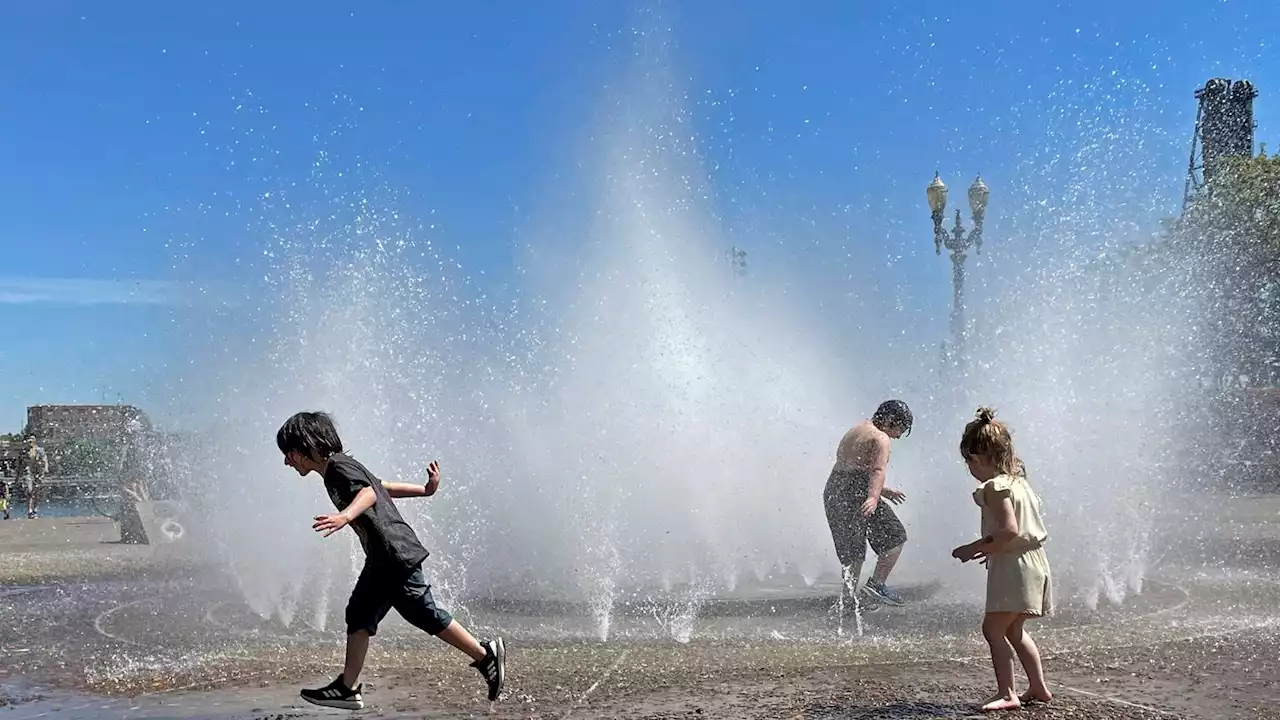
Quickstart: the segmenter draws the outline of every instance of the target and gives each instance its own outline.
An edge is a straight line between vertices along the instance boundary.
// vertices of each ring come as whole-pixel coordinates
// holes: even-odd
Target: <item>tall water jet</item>
[[[568,490],[561,513],[576,505],[617,518],[614,534],[622,550],[619,564],[611,570],[588,556],[585,577],[617,571],[634,590],[666,585],[670,567],[690,568],[686,592],[696,599],[704,586],[728,591],[756,560],[780,552],[794,560],[827,556],[825,528],[811,521],[821,513],[801,506],[781,511],[786,496],[816,493],[825,471],[828,438],[840,428],[843,411],[831,388],[844,386],[813,324],[795,321],[770,283],[744,283],[720,257],[725,241],[717,225],[688,112],[662,61],[648,56],[610,98],[587,171],[598,194],[586,240],[539,246],[531,260],[533,281],[547,299],[554,326],[540,356],[550,390],[520,397],[509,415],[538,419],[517,429],[520,446],[539,449],[518,461],[553,494]],[[574,463],[571,483],[551,479],[567,475],[558,466],[568,458]],[[809,458],[796,459],[795,448],[815,449]],[[591,545],[608,545],[612,538],[585,538]]]
[[[261,498],[248,517],[225,518],[220,544],[253,607],[265,616],[289,615],[318,563],[348,568],[354,547],[340,539],[324,543],[311,536],[301,518],[324,499],[306,484],[262,482],[289,477],[268,440],[283,417],[303,406],[331,409],[355,455],[388,477],[413,477],[427,453],[445,455],[446,491],[428,503],[402,503],[437,553],[430,573],[458,596],[561,594],[596,606],[598,634],[607,634],[608,607],[622,584],[652,589],[670,567],[690,567],[686,593],[694,605],[714,587],[731,586],[756,556],[778,554],[812,568],[828,555],[819,512],[801,504],[783,513],[776,494],[758,491],[791,476],[790,491],[817,496],[828,440],[843,424],[841,403],[831,402],[835,363],[822,357],[822,343],[778,301],[777,288],[758,282],[748,291],[717,258],[720,241],[688,162],[692,138],[674,131],[685,121],[678,97],[648,77],[646,102],[634,98],[622,107],[604,141],[599,221],[578,248],[575,283],[559,271],[547,282],[568,292],[544,292],[550,312],[525,311],[524,326],[485,303],[395,211],[394,196],[361,187],[322,158],[309,185],[321,190],[264,194],[262,225],[271,229],[256,317],[206,359],[218,381],[205,399],[218,420],[212,444],[230,450],[226,482]],[[269,540],[277,551],[267,558],[255,551]]]
[[[1153,522],[1179,478],[1173,461],[1178,421],[1189,407],[1195,337],[1189,278],[1143,262],[1142,249],[1157,240],[1146,226],[1172,206],[1168,192],[1138,197],[1135,191],[1156,187],[1156,175],[1144,158],[1160,139],[1147,119],[1147,88],[1118,78],[1084,86],[1095,101],[1062,105],[1023,159],[1023,173],[1042,182],[1020,190],[1043,195],[1033,213],[1016,217],[1009,250],[994,249],[997,257],[984,286],[977,287],[976,303],[983,313],[975,332],[975,368],[969,379],[972,396],[997,407],[1013,428],[1016,447],[1027,463],[1032,483],[1043,496],[1051,540],[1051,560],[1059,579],[1060,595],[1094,608],[1101,598],[1115,605],[1141,590],[1147,573]]]

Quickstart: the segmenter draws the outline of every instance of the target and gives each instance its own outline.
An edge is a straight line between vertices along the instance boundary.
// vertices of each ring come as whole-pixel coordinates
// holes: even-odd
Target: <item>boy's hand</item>
[[[860,507],[860,511],[863,516],[868,518],[872,516],[878,507],[879,501],[879,497],[868,497]]]
[[[314,518],[313,529],[318,532],[324,532],[323,538],[331,535],[349,524],[350,520],[343,514],[339,513],[328,515],[319,515]]]
[[[428,479],[422,490],[423,496],[432,496],[438,490],[441,478],[440,468],[440,464],[438,460],[434,460],[429,463],[427,471]]]
[[[882,488],[882,497],[890,501],[890,503],[895,505],[903,503],[906,498],[906,494],[898,490],[889,488]]]

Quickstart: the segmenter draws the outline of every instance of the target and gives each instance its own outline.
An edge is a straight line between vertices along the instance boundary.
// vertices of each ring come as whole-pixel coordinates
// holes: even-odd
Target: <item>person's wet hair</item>
[[[959,448],[961,456],[967,461],[971,456],[980,455],[990,458],[1002,474],[1025,476],[1025,467],[1015,454],[1010,431],[1005,424],[995,419],[996,411],[986,406],[977,408],[975,419],[966,424]]]
[[[343,451],[343,445],[331,416],[324,412],[299,412],[290,417],[279,429],[276,437],[278,448],[285,454],[296,451],[313,460],[324,460],[332,455]]]
[[[882,402],[871,418],[872,423],[878,428],[882,430],[893,428],[900,428],[904,435],[909,435],[913,424],[913,414],[905,402],[901,400],[894,399]]]

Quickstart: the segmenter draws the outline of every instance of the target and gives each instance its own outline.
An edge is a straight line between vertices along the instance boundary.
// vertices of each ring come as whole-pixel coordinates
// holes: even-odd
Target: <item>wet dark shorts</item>
[[[406,578],[372,569],[366,566],[357,581],[346,608],[345,617],[348,634],[365,629],[371,636],[376,635],[379,624],[393,607],[408,622],[432,635],[438,635],[453,621],[451,615],[435,605],[430,586],[426,583],[420,565]]]
[[[870,518],[863,517],[860,508],[866,497],[869,478],[866,473],[832,471],[823,496],[826,515],[838,558],[842,566],[861,565],[865,559],[868,544],[877,555],[902,545],[907,541],[906,530],[886,499],[882,498]]]

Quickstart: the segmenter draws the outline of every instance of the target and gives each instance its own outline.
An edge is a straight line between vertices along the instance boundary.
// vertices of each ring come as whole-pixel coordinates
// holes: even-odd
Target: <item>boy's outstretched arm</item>
[[[440,470],[439,461],[432,461],[428,467],[428,481],[424,486],[411,483],[391,482],[382,484],[392,498],[431,496],[437,491],[440,483]]]
[[[353,500],[342,512],[329,515],[319,515],[314,518],[313,529],[319,532],[324,532],[324,537],[328,537],[357,518],[376,503],[377,497],[372,487],[363,487]]]

